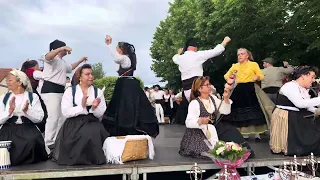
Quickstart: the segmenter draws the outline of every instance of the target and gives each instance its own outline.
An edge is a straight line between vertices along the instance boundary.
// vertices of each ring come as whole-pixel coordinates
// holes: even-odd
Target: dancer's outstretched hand
[[[105,39],[105,43],[108,45],[110,45],[112,43],[112,39],[111,36],[107,35]]]
[[[88,57],[82,57],[80,61],[83,62],[87,62],[88,61]]]
[[[231,38],[227,36],[226,36],[221,44],[222,45],[225,47],[231,40]]]

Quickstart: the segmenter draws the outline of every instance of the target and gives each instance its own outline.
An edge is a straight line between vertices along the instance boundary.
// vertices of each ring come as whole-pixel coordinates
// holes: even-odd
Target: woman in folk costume
[[[114,62],[120,66],[118,71],[119,77],[117,80],[111,100],[104,116],[103,123],[108,132],[113,136],[135,135],[146,134],[155,138],[159,133],[159,127],[157,119],[152,106],[140,85],[140,81],[133,77],[137,62],[134,46],[126,42],[119,42],[115,50],[111,47],[112,39],[109,35],[105,40],[108,50],[114,59]]]
[[[264,78],[264,76],[259,66],[256,62],[253,62],[253,57],[250,51],[243,48],[239,48],[237,53],[238,57],[238,63],[234,64],[224,76],[225,79],[228,80],[230,76],[236,72],[236,81],[237,85],[234,90],[230,98],[234,101],[231,109],[231,113],[228,119],[235,126],[240,129],[241,134],[245,136],[243,137],[248,139],[251,134],[255,135],[256,141],[261,139],[259,134],[266,132],[267,128],[265,116],[263,111],[260,106],[256,93],[255,86],[255,82],[260,81]]]
[[[35,60],[27,60],[22,64],[21,71],[25,73],[28,77],[31,83],[32,88],[34,93],[38,95],[41,105],[42,108],[44,112],[44,116],[42,121],[41,122],[36,124],[41,132],[44,134],[46,121],[48,116],[47,111],[45,104],[42,99],[39,92],[38,93],[39,80],[35,79],[34,76],[34,75],[39,78],[41,76],[42,72],[40,70],[38,62]]]
[[[310,98],[308,91],[315,79],[316,69],[308,66],[303,66],[295,70],[291,76],[292,81],[288,82],[281,87],[279,92],[275,109],[272,116],[270,130],[270,148],[275,153],[283,153],[286,155],[294,155],[301,156],[310,155],[310,153],[314,153],[314,155],[320,155],[320,127],[319,108],[317,109],[320,105],[320,97]]]
[[[164,109],[164,113],[165,117],[169,117],[170,115],[170,108],[171,110],[170,104],[170,100],[171,94],[170,96],[169,91],[170,90],[166,89],[164,91],[164,97],[163,95],[164,101],[163,105]]]
[[[225,89],[223,96],[224,98],[222,101],[215,96],[211,96],[211,85],[209,81],[209,77],[199,77],[194,81],[192,86],[191,101],[188,108],[188,113],[187,118],[185,123],[187,128],[184,135],[180,145],[179,155],[197,158],[208,158],[201,155],[204,152],[208,152],[209,148],[203,140],[208,140],[213,147],[218,140],[229,142],[234,142],[246,147],[250,150],[251,149],[248,143],[246,143],[242,136],[236,128],[230,125],[222,120],[218,122],[218,116],[222,114],[226,115],[230,113],[232,101],[229,98],[230,89]],[[211,124],[212,121],[215,122],[215,126]],[[255,155],[251,152],[251,158]]]
[[[163,123],[165,122],[164,117],[165,116],[164,111],[164,92],[160,86],[158,85],[154,85],[153,87],[154,91],[151,94],[151,98],[152,100],[155,104],[155,111],[157,119],[159,123]]]
[[[9,149],[11,162],[12,165],[29,164],[47,160],[48,158],[43,137],[41,133],[35,124],[41,122],[44,116],[44,115],[38,95],[32,92],[31,84],[26,74],[18,70],[12,70],[7,77],[7,85],[10,92],[0,97],[1,102],[0,105],[0,122],[1,126],[0,133],[0,141],[12,141],[11,148]]]
[[[197,43],[195,39],[190,39],[186,42],[185,47],[178,50],[178,54],[174,55],[172,59],[174,63],[178,65],[179,71],[181,72],[182,88],[184,89],[183,94],[183,100],[180,105],[178,110],[176,122],[184,125],[188,110],[188,106],[190,99],[191,87],[194,80],[198,77],[203,75],[203,65],[207,60],[220,55],[224,51],[226,46],[231,39],[229,37],[225,37],[221,44],[218,44],[214,49],[208,50],[198,51],[197,47],[198,47]]]
[[[53,153],[53,160],[59,164],[66,165],[103,164],[107,162],[103,152],[102,147],[105,140],[109,135],[103,126],[101,122],[104,113],[106,109],[106,106],[103,91],[93,86],[93,81],[94,79],[91,65],[85,64],[80,68],[80,81],[79,85],[73,86],[66,90],[63,96],[61,106],[62,113],[67,119],[61,128],[56,139],[55,146]]]

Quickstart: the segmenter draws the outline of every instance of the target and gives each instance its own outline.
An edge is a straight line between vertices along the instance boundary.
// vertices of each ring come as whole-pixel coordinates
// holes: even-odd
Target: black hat
[[[184,51],[188,51],[187,50],[189,46],[197,47],[198,45],[197,40],[193,38],[190,39],[189,38],[185,44],[184,49]]]
[[[66,46],[66,42],[65,44],[64,42],[57,39],[55,40],[54,41],[50,43],[50,45],[49,49],[50,47],[49,51],[57,49],[61,47],[62,47]]]
[[[275,60],[273,58],[269,57],[270,58],[267,58],[261,61],[266,62],[270,64],[273,65],[275,64]]]

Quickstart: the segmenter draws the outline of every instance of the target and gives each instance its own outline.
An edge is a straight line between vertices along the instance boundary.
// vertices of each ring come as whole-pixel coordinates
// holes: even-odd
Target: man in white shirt
[[[41,96],[46,106],[48,112],[48,116],[45,128],[45,140],[46,146],[50,149],[52,149],[57,133],[62,125],[64,119],[61,112],[61,103],[63,94],[65,89],[66,81],[66,74],[71,72],[81,63],[87,61],[87,57],[84,57],[79,60],[71,65],[61,58],[68,54],[71,54],[72,49],[63,42],[59,40],[56,40],[50,43],[50,52],[40,58],[44,61],[44,68],[42,74],[43,84],[41,90]]]
[[[178,54],[174,55],[172,59],[174,63],[178,65],[179,70],[181,73],[182,86],[183,90],[182,99],[183,99],[180,105],[177,113],[176,122],[183,125],[186,119],[188,111],[188,107],[190,99],[191,89],[193,82],[196,78],[203,75],[203,63],[209,59],[218,56],[225,50],[225,46],[232,40],[228,37],[225,37],[221,44],[218,44],[214,49],[208,50],[198,51],[197,47],[197,43],[195,39],[190,39],[186,42],[185,47],[178,50]]]
[[[165,122],[164,117],[164,111],[162,105],[164,102],[164,91],[160,90],[159,91],[160,87],[159,85],[155,85],[154,87],[154,91],[151,94],[151,98],[155,103],[156,116],[158,120],[159,123],[163,123]]]
[[[188,40],[184,48],[182,49],[181,47],[178,51],[178,54],[174,55],[172,59],[175,64],[177,64],[179,69],[181,73],[182,87],[184,90],[184,95],[188,101],[190,100],[190,96],[192,84],[194,80],[195,79],[200,76],[203,76],[203,63],[207,61],[209,59],[217,56],[221,54],[225,49],[225,46],[232,40],[228,37],[225,37],[221,44],[218,44],[214,49],[208,50],[198,51],[197,48],[197,43],[195,39],[192,39]]]

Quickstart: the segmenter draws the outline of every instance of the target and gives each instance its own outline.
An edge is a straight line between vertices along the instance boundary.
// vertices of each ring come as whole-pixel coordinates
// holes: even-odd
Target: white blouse
[[[207,125],[199,125],[198,122],[200,115],[200,105],[198,101],[196,100],[192,100],[189,105],[188,108],[188,114],[185,123],[187,128],[201,128],[205,126]],[[223,101],[222,101],[215,96],[212,96],[215,101],[217,108],[218,108],[221,102],[221,105],[219,111],[222,114],[227,115],[231,113],[231,106],[232,102],[230,99],[230,104],[228,104]],[[210,103],[212,108],[210,112],[210,110],[208,110],[209,113],[213,113],[215,110],[213,102],[212,102],[210,98]]]
[[[86,106],[85,108],[82,107],[82,103],[83,93],[81,88],[78,84],[76,87],[75,99],[75,103],[76,105],[74,108],[73,103],[72,89],[71,87],[67,89],[66,90],[63,95],[61,106],[62,113],[65,118],[69,118],[74,117],[81,115],[87,115],[91,113],[97,118],[101,120],[103,116],[106,109],[106,105],[104,96],[102,90],[98,89],[98,94],[97,98],[100,98],[101,100],[100,104],[98,106],[95,110],[90,109],[88,113]],[[91,86],[88,89],[88,93],[87,106],[91,106],[95,98],[94,93],[94,88],[95,87]]]
[[[156,91],[153,91],[151,94],[151,99],[154,100],[159,100],[163,99],[164,93],[164,91],[160,90]]]
[[[295,81],[291,81],[283,85],[280,89],[279,93],[287,97],[295,106],[296,107],[282,106],[277,105],[279,108],[288,110],[299,111],[298,107],[299,108],[305,108],[309,111],[314,113],[316,108],[316,106],[320,106],[320,97],[312,98],[311,99],[307,89],[302,87]]]
[[[214,126],[210,124],[206,125],[206,124],[199,125],[198,122],[198,121],[200,117],[200,105],[198,101],[196,100],[192,100],[189,105],[188,108],[188,114],[185,123],[187,128],[197,128],[202,130],[204,134],[206,134],[208,129],[210,131],[211,137],[209,140],[213,146],[218,140],[218,138],[215,127]],[[220,113],[225,115],[230,114],[232,101],[230,99],[230,104],[228,104],[214,96],[212,96],[218,109],[219,106],[221,102],[221,105],[219,111]],[[207,110],[209,113],[213,113],[215,110],[214,104],[213,103],[210,98],[210,103],[211,109]]]
[[[5,94],[0,96],[0,125],[2,125],[9,119],[14,116],[18,117],[16,124],[22,124],[21,116],[22,117],[23,116],[27,118],[33,122],[34,123],[38,123],[42,121],[44,116],[44,112],[41,106],[41,104],[39,98],[37,94],[33,93],[33,97],[32,104],[30,104],[28,92],[26,91],[22,94],[16,94],[11,93],[10,97],[8,99],[6,106],[3,104],[3,100],[5,96]],[[10,115],[9,116],[10,101],[14,96],[15,98],[15,108],[14,112]],[[28,100],[29,104],[27,112],[25,114],[22,110]]]
[[[203,76],[203,68],[202,64],[209,59],[217,56],[221,54],[225,49],[225,47],[220,44],[218,44],[214,49],[201,51],[193,52],[195,51],[187,51],[183,54],[181,55],[177,54],[173,56],[173,62],[179,66],[179,70],[181,73],[181,79],[184,80],[197,76]]]
[[[112,57],[114,58],[114,61],[117,65],[118,63],[122,68],[126,69],[131,67],[131,62],[130,58],[126,55],[120,55],[115,49],[110,46],[112,45],[107,45],[107,48],[109,52],[110,52]]]

